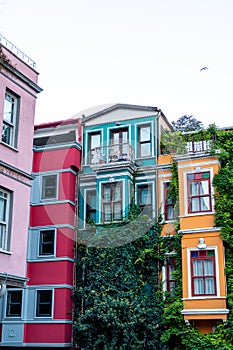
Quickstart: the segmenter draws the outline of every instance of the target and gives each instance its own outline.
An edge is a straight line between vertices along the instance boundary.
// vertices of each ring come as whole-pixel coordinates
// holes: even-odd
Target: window
[[[11,194],[7,191],[4,190],[0,188],[0,250],[6,250],[10,247],[8,247],[9,243],[10,227],[10,209],[9,211],[10,205],[10,200]]]
[[[210,172],[201,172],[199,173],[188,174],[187,176],[188,188],[188,212],[190,213],[203,212],[211,211],[211,191],[210,176]]]
[[[42,199],[53,199],[57,197],[57,175],[46,175],[42,177]]]
[[[53,230],[46,230],[40,231],[40,235],[39,250],[39,255],[54,255],[54,251],[55,235],[55,230],[51,229]]]
[[[138,156],[141,157],[146,157],[151,156],[151,126],[148,124],[137,127],[139,128],[138,129],[138,135],[139,145]]]
[[[174,257],[171,257],[167,259],[166,264],[166,290],[169,292],[174,293],[174,292],[176,285],[176,281],[175,281],[173,273],[174,273],[176,265],[175,264],[176,262]]]
[[[128,146],[128,128],[122,128],[120,129],[112,130],[110,134],[111,147],[110,152],[110,161],[114,161],[127,159],[129,155]]]
[[[152,186],[147,184],[145,185],[138,185],[138,204],[139,204],[142,211],[142,214],[146,215],[150,218],[152,218]]]
[[[2,142],[3,142],[13,147],[17,146],[16,145],[16,133],[17,125],[18,113],[18,109],[19,99],[15,96],[12,94],[8,92],[7,91],[5,95],[4,110],[3,114],[2,135]]]
[[[169,220],[174,220],[174,205],[172,200],[173,199],[169,197],[169,188],[170,184],[169,182],[165,182],[164,185],[164,218],[167,222]]]
[[[89,150],[89,160],[91,164],[98,164],[100,159],[100,132],[95,132],[97,133],[93,133],[89,134],[89,138],[88,140],[90,149]]]
[[[191,269],[192,291],[192,296],[201,296],[216,295],[216,283],[215,260],[215,250],[200,250],[198,251],[191,251]]]
[[[86,208],[86,222],[91,221],[89,220],[96,222],[96,191],[92,190],[94,191],[87,191]]]
[[[52,315],[52,290],[38,290],[37,293],[37,299],[36,316],[39,317],[51,317]]]
[[[121,220],[122,218],[122,188],[121,183],[110,183],[108,184],[104,184],[103,187],[103,221],[106,222]]]
[[[22,290],[17,290],[19,291],[8,291],[7,294],[7,303],[6,316],[9,317],[21,317],[22,305]]]

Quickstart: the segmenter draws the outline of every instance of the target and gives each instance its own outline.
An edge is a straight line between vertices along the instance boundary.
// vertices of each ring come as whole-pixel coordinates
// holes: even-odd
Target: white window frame
[[[22,319],[23,315],[23,306],[24,294],[24,290],[22,289],[15,288],[13,289],[7,289],[7,294],[5,304],[5,318],[9,319],[9,320],[14,318],[21,319]],[[8,301],[9,293],[14,292],[18,292],[16,291],[21,291],[22,298],[21,299],[21,315],[19,316],[11,316],[7,315]]]
[[[56,229],[52,227],[47,227],[49,228],[40,229],[38,235],[38,244],[37,255],[38,257],[44,259],[42,258],[46,259],[47,258],[56,256],[56,238],[57,234]],[[54,247],[54,253],[52,254],[40,254],[41,240],[41,233],[45,231],[54,231],[54,243],[53,241]]]
[[[48,288],[38,288],[37,290],[36,288],[35,295],[35,316],[33,316],[37,319],[42,319],[44,318],[49,319],[47,318],[51,319],[53,318],[54,310],[54,289]],[[49,291],[53,292],[51,294],[51,316],[37,316],[37,309],[38,301],[37,303],[38,297],[38,292],[42,292],[40,291]]]
[[[143,181],[145,182],[140,182],[136,183],[135,193],[136,203],[139,204],[138,201],[138,187],[147,185],[149,186],[150,184],[151,188],[151,205],[152,219],[155,218],[156,215],[155,210],[155,185],[154,181]]]
[[[11,199],[12,193],[0,187],[0,197],[5,201],[4,208],[5,216],[4,220],[1,221],[1,217],[0,220],[0,233],[1,231],[0,240],[0,251],[8,251],[9,249],[10,234],[11,220],[10,213]]]
[[[216,278],[216,295],[212,296],[214,295],[207,296],[209,295],[201,296],[192,296],[192,287],[191,268],[191,251],[198,251],[201,250],[196,247],[191,248],[187,248],[187,269],[188,293],[188,299],[208,299],[219,298],[220,296],[220,288],[219,269],[219,264],[218,251],[217,246],[208,246],[203,250],[214,250],[215,254],[215,258]]]
[[[49,201],[56,200],[58,197],[58,192],[59,178],[57,173],[46,173],[41,176],[41,200],[44,201]],[[44,194],[44,189],[45,191],[44,184],[45,178],[51,177],[52,176],[56,178],[55,195],[54,197],[45,197]]]
[[[7,90],[5,93],[4,106],[3,117],[2,126],[2,130],[1,141],[5,144],[14,148],[16,147],[17,126],[18,122],[19,110],[19,97],[16,95]],[[15,102],[11,102],[13,106],[13,110],[11,114],[10,118],[8,118],[4,117],[6,113],[5,108],[6,108],[6,104],[7,96],[12,100]],[[4,125],[10,130],[9,140],[10,141],[6,142],[3,140],[3,131]]]
[[[135,148],[136,158],[139,159],[147,159],[153,157],[154,157],[154,127],[153,129],[154,124],[153,121],[151,121],[147,120],[149,121],[144,121],[136,124],[135,127],[135,137],[136,135],[135,142]],[[150,156],[142,157],[139,156],[139,128],[143,127],[144,125],[146,126],[150,125],[151,133],[151,138],[150,142],[151,148],[151,154]]]

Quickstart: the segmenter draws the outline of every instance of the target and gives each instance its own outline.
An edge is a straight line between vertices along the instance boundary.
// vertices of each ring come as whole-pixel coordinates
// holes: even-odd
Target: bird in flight
[[[207,70],[209,68],[207,67],[202,67],[200,70],[200,72],[204,70]]]

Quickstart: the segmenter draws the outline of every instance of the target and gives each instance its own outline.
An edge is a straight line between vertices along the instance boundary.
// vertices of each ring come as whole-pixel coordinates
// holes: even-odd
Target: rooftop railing
[[[15,55],[19,58],[29,66],[33,68],[34,69],[36,69],[36,64],[30,57],[25,54],[20,50],[13,44],[3,36],[0,33],[0,44],[9,50]]]
[[[108,146],[99,147],[95,148],[90,151],[89,164],[94,165],[107,164],[125,161],[129,161],[132,162],[133,160],[133,150],[131,146],[127,143],[123,143],[119,144],[116,144]]]

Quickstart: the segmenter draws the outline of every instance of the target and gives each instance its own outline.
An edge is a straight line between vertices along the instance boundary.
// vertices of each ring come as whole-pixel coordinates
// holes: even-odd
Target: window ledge
[[[12,252],[0,249],[0,253],[7,254],[8,255],[12,255]]]
[[[16,148],[2,141],[0,143],[1,144],[6,147],[16,152],[18,152],[20,151]]]
[[[212,296],[204,296],[196,297],[198,296],[183,298],[181,299],[182,301],[193,300],[193,301],[198,300],[203,300],[218,299],[226,299],[226,296],[221,296],[215,295],[217,296],[210,295]]]
[[[183,309],[181,312],[182,315],[197,315],[214,314],[228,314],[229,312],[229,310],[227,309]]]

